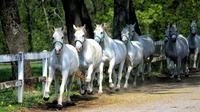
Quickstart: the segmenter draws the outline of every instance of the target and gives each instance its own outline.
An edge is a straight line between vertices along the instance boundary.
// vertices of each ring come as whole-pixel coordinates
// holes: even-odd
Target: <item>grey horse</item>
[[[137,76],[139,76],[140,71],[142,74],[142,78],[144,81],[143,70],[143,46],[140,42],[136,41],[131,41],[132,35],[131,31],[130,30],[129,25],[128,25],[124,28],[123,29],[121,33],[122,40],[125,44],[127,48],[127,57],[126,61],[127,65],[128,66],[126,75],[125,80],[126,80],[124,86],[124,88],[127,88],[128,86],[128,82],[129,76],[133,68],[136,67],[137,72],[134,76],[134,81],[133,85],[136,87]]]
[[[193,68],[198,68],[199,62],[199,60],[200,56],[199,58],[200,48],[200,36],[198,35],[197,34],[197,26],[196,21],[192,21],[190,28],[190,33],[187,39],[188,39],[190,54],[189,53],[190,58],[192,55],[193,59]],[[191,66],[191,63],[190,64]]]
[[[149,65],[148,66],[148,71],[150,74],[151,70],[151,62],[153,58],[153,54],[155,51],[154,40],[153,42],[152,38],[146,35],[139,36],[135,30],[135,24],[131,25],[130,26],[130,30],[132,31],[133,35],[133,40],[138,41],[143,45],[143,49],[144,63],[144,68],[142,69],[145,69],[145,64]]]
[[[173,78],[175,74],[176,76],[177,74],[177,78],[179,82],[181,79],[181,72],[185,74],[186,76],[187,74],[187,58],[189,54],[189,45],[187,40],[183,35],[179,34],[178,33],[176,27],[176,25],[169,24],[165,32],[167,37],[167,42],[166,40],[164,47],[165,45],[165,54],[168,60],[174,62],[175,67],[174,71],[175,70],[172,75]]]

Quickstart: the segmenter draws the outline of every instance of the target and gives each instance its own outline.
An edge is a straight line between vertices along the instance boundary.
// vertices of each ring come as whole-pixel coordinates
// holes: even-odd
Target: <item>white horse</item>
[[[127,53],[126,46],[122,41],[114,39],[114,40],[109,37],[104,28],[103,25],[96,25],[96,28],[94,32],[95,38],[96,41],[100,43],[103,49],[103,61],[109,61],[109,70],[108,68],[109,79],[110,87],[113,88],[114,86],[112,79],[112,75],[115,65],[120,64],[119,69],[118,79],[117,88],[118,90],[120,87],[120,85],[122,76],[122,72],[124,65]]]
[[[63,95],[66,83],[67,85],[67,95],[68,101],[71,101],[70,96],[71,83],[73,79],[73,75],[72,75],[79,67],[79,61],[78,54],[76,50],[73,46],[68,44],[64,44],[63,39],[64,35],[63,30],[63,28],[56,28],[54,33],[53,36],[53,42],[54,48],[51,53],[50,55],[49,62],[49,75],[46,82],[45,87],[44,94],[43,96],[44,100],[48,100],[49,98],[49,94],[51,82],[52,82],[53,78],[55,79],[56,87],[55,86],[56,91],[55,92],[56,96],[58,99],[58,103],[57,106],[58,108],[62,108]],[[57,76],[54,75],[56,69],[60,70],[62,75],[62,82],[60,88],[60,93],[58,98],[58,79]]]
[[[74,37],[75,35],[75,46],[78,51],[80,62],[80,69],[87,73],[86,74],[86,82],[88,82],[88,88],[90,92],[93,92],[93,82],[95,75],[96,72],[99,72],[99,79],[98,81],[99,85],[99,89],[98,93],[102,93],[103,92],[102,90],[103,72],[102,54],[102,49],[101,47],[95,40],[91,39],[87,39],[87,33],[85,27],[85,25],[81,27],[76,27],[74,24],[73,26],[75,30]]]
[[[128,86],[128,81],[130,73],[134,67],[137,67],[137,73],[135,74],[134,83],[133,82],[134,87],[136,87],[137,77],[138,76],[139,76],[140,71],[142,74],[142,79],[144,82],[143,69],[143,47],[141,43],[137,41],[131,41],[131,38],[132,34],[128,25],[122,30],[121,34],[122,40],[126,45],[128,53],[126,61],[128,67],[126,75],[126,79],[124,80],[126,80],[124,86],[124,88],[127,88]]]

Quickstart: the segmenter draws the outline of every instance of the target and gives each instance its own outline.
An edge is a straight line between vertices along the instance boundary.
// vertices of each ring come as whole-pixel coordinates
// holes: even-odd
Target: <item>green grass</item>
[[[7,89],[0,92],[0,112],[9,112],[19,110],[25,108],[29,108],[33,106],[38,106],[36,105],[44,104],[44,101],[42,99],[41,91],[38,90],[34,91],[25,91],[24,94],[24,99],[22,104],[17,103],[17,89]]]
[[[10,79],[11,77],[12,72],[11,67],[11,65],[9,64],[0,64],[0,82],[6,81]]]
[[[0,82],[2,82],[10,80],[11,76],[12,77],[11,73],[12,74],[11,64],[10,63],[6,63],[4,64],[0,64]],[[40,63],[31,63],[31,69],[33,73],[33,76],[42,76],[42,64]]]
[[[42,92],[41,94],[42,89],[41,88],[41,84],[37,84],[34,91],[25,91],[24,94],[24,103],[20,104],[17,103],[17,88],[11,89],[0,90],[0,112],[9,112],[22,109],[24,108],[28,108],[34,106],[32,105],[37,105],[44,104],[42,97]],[[0,64],[0,82],[8,81],[11,77],[12,75],[11,65],[8,63],[4,63],[6,64]],[[42,74],[42,64],[40,63],[31,63],[31,69],[33,73],[33,76],[41,76]]]

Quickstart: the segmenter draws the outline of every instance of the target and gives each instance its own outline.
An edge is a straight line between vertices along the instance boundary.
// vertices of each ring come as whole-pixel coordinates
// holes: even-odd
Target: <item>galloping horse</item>
[[[200,36],[198,35],[197,34],[197,25],[195,21],[192,21],[190,28],[190,35],[188,36],[188,40],[190,52],[190,56],[189,54],[190,58],[192,54],[194,56],[193,59],[193,68],[198,68],[200,60],[200,56],[199,58],[200,54]]]
[[[128,67],[126,75],[126,80],[124,86],[124,88],[127,88],[128,86],[128,81],[130,73],[134,67],[137,67],[137,73],[135,75],[134,82],[133,84],[136,88],[137,76],[139,76],[139,73],[142,72],[142,79],[144,82],[143,69],[143,46],[140,42],[136,41],[131,41],[132,35],[133,37],[131,30],[130,32],[130,28],[128,24],[122,31],[121,34],[122,40],[125,44],[128,52],[127,58],[126,60],[128,65],[127,65]]]
[[[56,92],[55,90],[56,97],[58,97],[58,102],[57,106],[58,108],[62,108],[62,100],[65,87],[66,83],[67,85],[67,95],[68,101],[71,101],[70,96],[71,83],[73,79],[73,75],[72,75],[79,67],[79,61],[78,54],[76,50],[73,46],[68,44],[64,44],[63,39],[64,35],[63,30],[63,28],[56,28],[54,33],[53,36],[53,42],[54,48],[50,54],[49,63],[49,75],[46,82],[45,86],[44,95],[44,100],[48,100],[49,98],[49,91],[52,80],[55,79],[56,87],[55,86]],[[54,75],[56,69],[60,70],[62,75],[62,82],[60,87],[60,91],[59,98],[58,95],[58,80],[57,76]]]
[[[165,32],[168,39],[165,43],[165,54],[169,61],[173,61],[175,65],[174,68],[175,66],[175,71],[171,73],[173,73],[172,78],[175,75],[179,76],[178,77],[179,82],[181,79],[181,72],[182,72],[187,75],[187,58],[189,54],[189,47],[188,42],[186,38],[179,34],[178,33],[175,25],[173,25],[169,24]]]
[[[99,86],[99,91],[97,92],[101,93],[103,92],[102,89],[103,71],[102,54],[103,53],[102,50],[101,46],[94,40],[92,39],[88,39],[87,37],[87,33],[85,27],[85,25],[81,27],[76,27],[74,24],[73,26],[75,30],[74,37],[75,35],[75,46],[78,51],[79,58],[80,60],[80,69],[86,72],[87,70],[86,77],[86,82],[88,82],[88,88],[90,92],[93,92],[93,82],[95,75],[96,72],[100,72],[99,77],[99,82],[98,80]]]
[[[118,90],[120,87],[120,85],[122,76],[122,72],[124,65],[127,53],[126,47],[124,43],[122,41],[114,39],[114,40],[109,37],[102,24],[100,25],[96,25],[96,28],[94,32],[95,38],[96,41],[100,43],[100,44],[103,49],[103,61],[109,61],[109,67],[108,71],[109,75],[109,79],[110,87],[113,88],[114,86],[112,79],[112,76],[113,70],[115,66],[116,65],[120,64],[119,69],[118,79],[117,88]]]
[[[146,35],[139,36],[135,30],[135,24],[131,25],[130,26],[130,30],[132,31],[133,35],[133,39],[134,41],[138,41],[143,45],[143,49],[144,63],[145,61],[144,67],[146,63],[148,66],[148,72],[151,72],[151,62],[153,58],[153,54],[155,51],[154,40],[153,42],[152,38]],[[142,68],[145,69],[145,68],[146,67]]]

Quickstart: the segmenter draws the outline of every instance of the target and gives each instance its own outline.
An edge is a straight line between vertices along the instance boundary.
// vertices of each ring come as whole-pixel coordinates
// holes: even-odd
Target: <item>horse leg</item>
[[[103,75],[103,71],[104,63],[102,61],[99,66],[99,80],[98,81],[99,85],[99,89],[98,93],[101,94],[103,93],[102,87]]]
[[[48,77],[45,85],[45,89],[43,97],[44,100],[47,101],[49,100],[49,96],[50,86],[54,76],[55,70],[51,67],[49,67],[49,77]]]
[[[93,83],[96,73],[96,71],[94,71],[91,75],[91,80],[88,84],[88,88],[89,94],[92,94],[93,92]]]
[[[118,85],[117,84],[117,76],[118,76],[115,69],[113,69],[113,74],[114,86]]]
[[[109,82],[110,86],[109,84],[110,88],[112,88],[114,87],[114,85],[112,81],[112,74],[114,67],[115,63],[115,59],[112,59],[109,64],[108,75],[109,73]]]
[[[151,66],[151,62],[153,58],[154,57],[150,56],[148,62],[149,60],[148,65],[148,76],[150,74],[152,70]]]
[[[130,74],[130,73],[133,68],[133,66],[129,65],[126,73],[126,78],[125,76],[126,80],[124,86],[124,88],[128,88],[128,81]]]
[[[63,71],[62,74],[62,82],[60,88],[60,94],[59,95],[57,107],[60,108],[62,108],[63,107],[62,102],[63,95],[65,87],[67,80],[69,74],[68,71]]]
[[[195,49],[194,57],[193,68],[197,68],[197,61],[198,53],[198,49],[199,48]]]
[[[121,89],[120,88],[121,81],[123,68],[124,66],[125,60],[121,62],[119,68],[118,80],[117,89]]]
[[[180,75],[181,66],[182,62],[180,58],[178,58],[177,61],[177,78],[179,82],[181,79],[181,73]]]
[[[87,73],[86,82],[90,82],[91,80],[91,76],[93,72],[94,68],[93,64],[91,64],[88,69]]]
[[[67,101],[70,102],[71,102],[70,94],[71,88],[72,83],[74,79],[74,76],[72,75],[70,75],[68,79],[67,90],[66,88],[67,92],[66,90],[67,94]]]
[[[85,95],[86,93],[86,85],[85,80],[81,80],[80,77],[77,82],[80,88],[80,91],[81,95]]]
[[[139,71],[138,75],[140,73],[141,73],[142,81],[144,82],[145,81],[144,70],[143,65],[144,67],[144,60],[142,60],[138,67]]]
[[[57,104],[58,95],[59,85],[58,86],[59,81],[57,76],[55,75],[54,74],[55,86],[55,100],[53,102]]]

